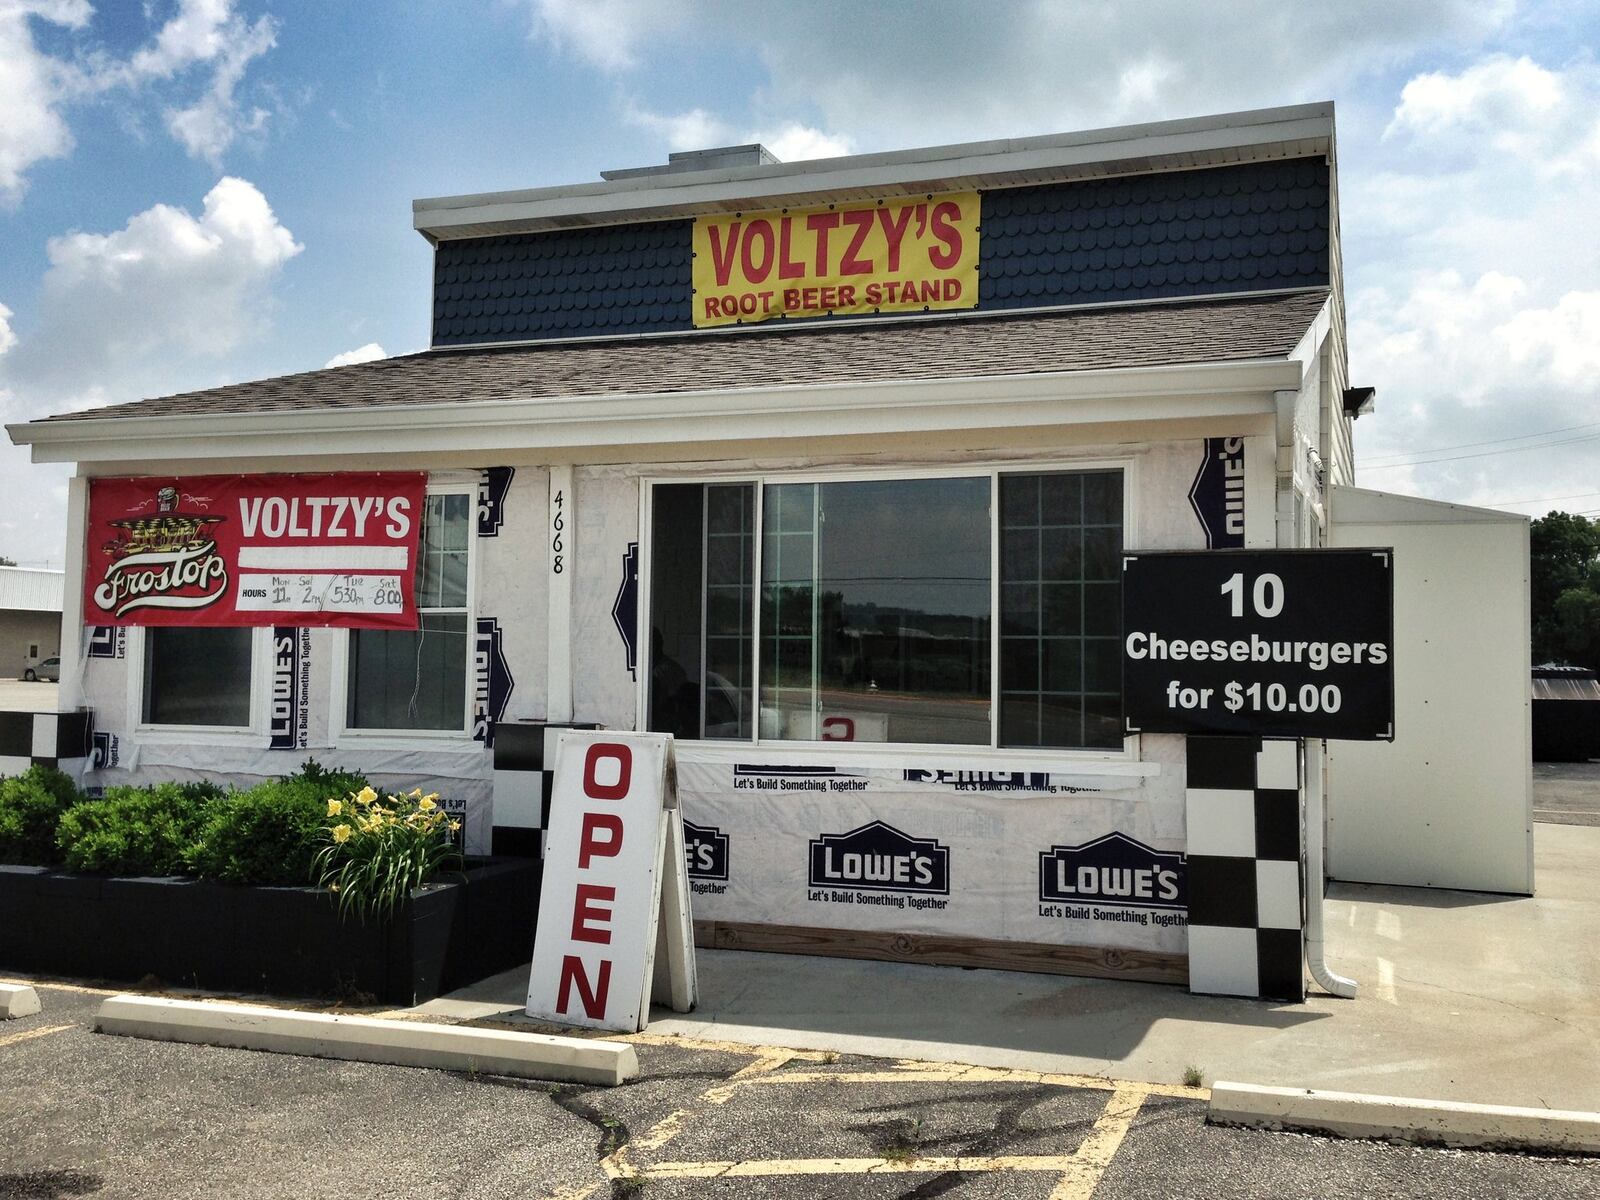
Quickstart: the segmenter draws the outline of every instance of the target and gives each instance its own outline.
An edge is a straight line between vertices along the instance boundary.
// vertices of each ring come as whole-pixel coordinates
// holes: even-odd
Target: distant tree
[[[3,556],[0,556],[0,567],[14,567],[18,564],[15,561]]]
[[[1563,661],[1600,670],[1600,560],[1600,522],[1561,511],[1533,520],[1530,533],[1530,591],[1532,626],[1532,653],[1534,662]]]

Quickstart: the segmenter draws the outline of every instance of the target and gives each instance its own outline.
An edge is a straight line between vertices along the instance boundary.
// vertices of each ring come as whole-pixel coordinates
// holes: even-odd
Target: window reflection
[[[964,478],[769,485],[764,491],[761,668],[761,736],[772,739],[881,741],[930,744],[989,744],[990,557],[987,477]]]

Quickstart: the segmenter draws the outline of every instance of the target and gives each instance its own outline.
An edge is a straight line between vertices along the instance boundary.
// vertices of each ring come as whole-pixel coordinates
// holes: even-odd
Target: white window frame
[[[272,629],[268,627],[251,627],[249,725],[243,726],[156,724],[145,720],[145,684],[148,642],[145,626],[130,626],[127,630],[127,660],[132,668],[127,673],[127,711],[133,715],[134,732],[139,741],[151,744],[229,745],[266,748],[270,743],[269,725],[272,666]]]
[[[1008,763],[1046,758],[1063,762],[1116,764],[1141,762],[1140,735],[1125,736],[1121,748],[1004,747],[999,744],[1000,597],[999,475],[1119,470],[1123,478],[1123,551],[1138,550],[1138,454],[956,464],[855,468],[822,471],[753,469],[743,472],[653,474],[641,478],[639,542],[640,578],[636,638],[642,656],[636,682],[636,729],[648,728],[650,659],[649,618],[651,608],[654,487],[660,484],[754,484],[754,579],[757,592],[752,625],[752,698],[755,708],[750,739],[680,739],[691,752],[749,750],[791,752],[812,759],[819,752],[854,761],[896,763],[902,760],[979,759]],[[766,485],[947,478],[989,478],[991,646],[988,744],[867,743],[820,740],[763,739],[760,735],[761,564],[764,492]]]
[[[330,742],[335,749],[356,748],[399,750],[414,749],[419,740],[436,749],[469,749],[482,747],[472,739],[474,647],[476,628],[478,576],[480,558],[477,545],[477,478],[474,472],[471,476],[431,477],[426,488],[426,496],[463,495],[468,498],[466,626],[467,650],[463,667],[465,681],[461,727],[453,730],[417,729],[377,729],[347,725],[349,674],[350,629],[334,629],[330,687]],[[418,554],[422,545],[422,528],[418,525]]]

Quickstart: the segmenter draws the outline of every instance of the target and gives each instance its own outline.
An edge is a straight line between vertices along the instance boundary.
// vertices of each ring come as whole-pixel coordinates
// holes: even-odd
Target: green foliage
[[[304,886],[315,882],[313,862],[326,831],[327,800],[367,787],[366,779],[347,772],[326,770],[309,760],[298,774],[264,782],[243,792],[234,793],[209,806],[198,836],[187,857],[194,873],[203,878],[238,884]]]
[[[1532,626],[1532,655],[1535,663],[1557,660],[1600,670],[1600,557],[1600,523],[1578,515],[1554,512],[1532,522],[1530,532],[1530,591]]]
[[[77,790],[67,775],[51,768],[34,765],[20,775],[0,780],[0,862],[51,867],[59,863],[60,857],[55,841],[58,824],[63,813],[81,798]]]
[[[437,805],[437,794],[423,795],[419,788],[403,796],[381,797],[369,787],[349,793],[345,799],[328,801],[323,845],[315,860],[320,884],[336,894],[341,914],[357,913],[361,918],[390,916],[404,898],[446,867],[459,867],[461,857],[450,836],[460,827]]]
[[[147,875],[171,875],[185,872],[187,855],[206,819],[209,808],[223,796],[221,789],[210,783],[162,783],[147,787],[111,787],[100,800],[86,800],[67,809],[60,818],[55,837],[66,867],[75,871]]]

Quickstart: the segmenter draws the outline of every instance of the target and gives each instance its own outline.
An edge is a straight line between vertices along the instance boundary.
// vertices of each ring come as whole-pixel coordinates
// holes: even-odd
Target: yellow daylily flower
[[[333,817],[341,815],[342,811],[342,803],[339,799],[330,798],[327,802],[328,806],[327,817]]]
[[[358,793],[354,797],[357,803],[364,805],[371,805],[377,800],[378,795],[370,785],[365,787]]]
[[[449,831],[452,833],[458,832],[461,827],[461,822],[458,820],[451,820],[448,825]]]
[[[435,809],[437,806],[434,796],[423,796],[418,802],[418,809],[424,812]]]
[[[423,793],[421,787],[416,787],[408,794],[410,798],[416,799],[422,797]]]
[[[333,827],[331,831],[334,842],[338,844],[343,844],[351,837],[352,833],[351,827],[347,824],[342,823]]]

